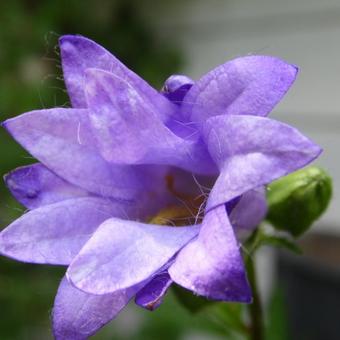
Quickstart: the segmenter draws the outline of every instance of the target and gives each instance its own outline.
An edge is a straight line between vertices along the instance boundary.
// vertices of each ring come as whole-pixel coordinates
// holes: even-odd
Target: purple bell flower
[[[82,36],[63,36],[60,41],[64,77],[73,108],[56,108],[29,112],[2,123],[10,134],[40,162],[14,170],[4,178],[12,194],[30,210],[0,233],[0,251],[2,255],[24,262],[69,266],[59,288],[53,311],[53,328],[56,339],[85,339],[115,317],[134,296],[138,305],[150,309],[157,308],[170,285],[175,283],[209,299],[249,303],[251,296],[237,236],[239,232],[253,229],[266,215],[265,185],[308,164],[320,154],[320,148],[292,127],[266,117],[287,91],[295,79],[297,68],[277,58],[265,56],[248,56],[235,59],[215,68],[195,82],[184,76],[170,76],[159,93],[102,47]]]

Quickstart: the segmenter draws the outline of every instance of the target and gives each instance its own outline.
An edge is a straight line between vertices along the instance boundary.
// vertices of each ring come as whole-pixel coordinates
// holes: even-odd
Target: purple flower
[[[294,81],[297,68],[271,56],[250,56],[234,59],[209,72],[196,82],[184,76],[170,76],[160,94],[96,43],[79,36],[63,36],[60,41],[64,77],[73,108],[57,108],[29,112],[2,123],[12,136],[41,163],[19,168],[5,176],[6,182],[12,193],[29,210],[0,234],[0,252],[19,261],[69,266],[59,288],[53,312],[53,328],[56,339],[85,339],[116,316],[133,296],[140,306],[151,309],[156,308],[173,282],[207,298],[226,301],[251,302],[251,296],[236,234],[255,227],[267,213],[263,185],[306,165],[319,155],[320,148],[290,126],[265,117],[280,100]]]

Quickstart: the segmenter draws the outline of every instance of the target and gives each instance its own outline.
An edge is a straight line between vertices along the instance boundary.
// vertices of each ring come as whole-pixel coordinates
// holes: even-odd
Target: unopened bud
[[[301,235],[311,226],[314,221],[318,219],[328,206],[332,193],[332,182],[330,177],[323,169],[316,167],[308,167],[288,175],[273,182],[268,186],[267,195],[269,210],[268,209],[267,219],[275,228],[287,231],[296,237]]]

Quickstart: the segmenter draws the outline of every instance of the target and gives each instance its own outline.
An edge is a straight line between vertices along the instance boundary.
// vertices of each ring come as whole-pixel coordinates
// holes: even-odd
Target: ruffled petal
[[[101,70],[87,69],[86,90],[90,117],[101,153],[106,160],[113,163],[138,164],[159,164],[174,165],[191,171],[202,172],[210,171],[214,166],[204,144],[182,138],[173,133],[162,121],[159,117],[158,111],[166,111],[168,107],[160,107],[155,105],[155,100],[150,99],[137,87],[115,75]],[[160,94],[155,94],[154,98],[163,96]]]
[[[36,164],[20,167],[7,174],[4,178],[7,186],[10,190],[13,196],[23,205],[30,209],[34,209],[46,205],[73,198],[91,196],[89,192],[69,183],[56,175],[42,164],[36,162]]]
[[[163,271],[155,276],[151,281],[136,294],[135,301],[136,304],[144,308],[152,311],[159,307],[163,300],[163,298],[167,291],[170,287],[173,281],[171,279],[167,271]]]
[[[157,91],[151,87],[148,83],[141,78],[123,64],[108,51],[93,41],[81,36],[67,35],[61,37],[59,41],[60,45],[61,54],[64,77],[67,88],[73,107],[78,108],[86,108],[87,104],[85,96],[85,70],[89,68],[95,68],[111,72],[124,81],[128,81],[133,87],[141,89],[146,96],[150,99],[161,105],[167,102],[166,98],[156,97]],[[158,114],[165,119],[167,112],[163,111]]]
[[[54,303],[53,313],[53,333],[56,340],[84,340],[98,331],[102,327],[114,318],[127,304],[138,289],[134,288],[117,292],[113,294],[97,295],[87,294],[71,285],[65,277],[64,277],[60,284]]]
[[[277,58],[266,56],[248,56],[237,58],[219,66],[205,75],[194,84],[183,100],[182,109],[191,121],[202,123],[209,118],[213,116],[228,114],[239,115],[251,115],[266,116],[281,99],[290,87],[294,81],[297,73],[297,68]]]
[[[313,161],[320,154],[321,149],[297,130],[283,123],[263,117],[249,116],[239,116],[230,115],[210,118],[204,126],[204,137],[211,155],[221,172],[210,194],[207,205],[207,210],[229,201],[252,189],[257,188],[298,169]]]
[[[70,109],[56,108],[47,110],[32,111],[6,121],[3,124],[16,140],[36,158],[55,173],[69,182],[91,192],[99,195],[119,198],[128,200],[134,198],[147,187],[147,178],[151,178],[149,174],[145,174],[143,169],[139,168],[108,164],[96,150],[91,130],[89,126],[87,109]],[[151,172],[156,174],[156,168]]]
[[[172,280],[176,283],[192,291],[196,294],[204,296],[211,299],[217,300],[241,302],[251,302],[251,291],[248,283],[242,258],[240,253],[239,246],[234,234],[233,229],[229,222],[225,207],[222,205],[208,212],[205,217],[198,238],[194,240],[181,250],[177,256],[175,262],[169,267],[169,273]]]
[[[42,207],[28,212],[16,220],[9,226],[0,233],[0,253],[5,256],[21,261],[26,262],[47,264],[68,265],[78,253],[82,247],[101,223],[113,216],[124,217],[129,214],[129,207],[123,205],[119,203],[104,199],[87,197],[68,200],[48,205]]]
[[[254,228],[259,225],[266,215],[267,211],[267,206],[265,188],[261,187],[256,189],[251,190],[242,195],[240,199],[231,212],[229,216],[230,221],[236,232],[241,231],[250,230]]]
[[[103,294],[110,293],[136,285],[152,276],[160,269],[187,243],[196,236],[199,230],[197,226],[191,227],[183,227],[179,228],[146,224],[131,221],[127,221],[113,218],[104,222],[83,248],[71,264],[67,272],[67,276],[74,285],[88,293],[99,294]]]

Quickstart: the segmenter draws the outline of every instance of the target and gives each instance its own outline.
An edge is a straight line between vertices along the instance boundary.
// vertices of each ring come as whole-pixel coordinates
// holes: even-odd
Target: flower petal
[[[161,91],[162,94],[172,102],[177,105],[181,105],[184,98],[188,91],[192,86],[194,83],[194,81],[186,76],[182,75],[171,75],[165,82],[163,87]]]
[[[277,58],[266,56],[248,56],[237,58],[219,66],[205,75],[193,85],[183,100],[182,109],[192,121],[202,123],[212,116],[228,114],[239,115],[251,115],[264,116],[268,114],[272,109],[282,98],[294,81],[297,73],[297,68]]]
[[[210,194],[206,208],[210,209],[220,204],[227,202],[251,189],[257,188],[306,165],[315,159],[320,154],[321,149],[297,130],[283,123],[263,117],[249,116],[239,116],[229,115],[210,118],[205,125],[203,134],[211,155],[221,172]]]
[[[239,249],[239,245],[235,237],[232,227],[229,222],[225,207],[222,205],[208,212],[205,216],[199,236],[180,251],[176,258],[175,262],[169,267],[169,273],[172,280],[176,283],[186,288],[191,290],[195,293],[211,299],[228,301],[243,302],[251,302],[251,292],[247,281],[242,258]]]
[[[167,291],[170,287],[173,281],[171,279],[167,271],[163,271],[155,276],[151,281],[136,294],[135,301],[136,304],[142,307],[152,311],[159,307],[162,302],[163,298]]]
[[[267,211],[267,207],[266,196],[264,186],[256,189],[251,190],[242,195],[240,199],[229,215],[230,221],[236,232],[242,230],[249,230],[254,228],[259,225],[266,215]]]
[[[204,143],[200,144],[177,136],[167,127],[159,117],[158,111],[165,111],[169,108],[156,106],[155,101],[150,99],[137,87],[113,74],[101,70],[87,69],[86,90],[90,117],[101,153],[106,160],[114,163],[137,164],[161,164],[174,165],[188,170],[202,172],[209,172],[211,168],[215,169]],[[155,94],[154,99],[163,95]]]
[[[158,271],[164,265],[187,243],[198,234],[198,227],[183,227],[179,228],[146,224],[112,218],[104,222],[83,248],[71,264],[67,272],[68,277],[76,287],[89,293],[98,294],[104,294],[127,288],[137,284],[147,279]]]
[[[34,263],[51,264],[68,265],[78,253],[82,247],[101,223],[107,219],[113,216],[125,217],[129,212],[129,208],[119,203],[99,198],[88,197],[68,200],[48,205],[42,207],[28,212],[16,220],[9,226],[0,233],[0,253],[5,256],[21,261]]]
[[[84,340],[98,331],[102,327],[114,318],[127,304],[138,289],[137,287],[127,290],[120,291],[113,294],[97,295],[87,294],[71,285],[65,277],[64,277],[60,284],[55,300],[53,311],[53,333],[56,340]]]
[[[155,97],[157,91],[141,78],[123,64],[108,51],[93,41],[82,36],[70,35],[65,35],[59,39],[64,77],[67,88],[73,107],[78,108],[86,108],[87,104],[85,96],[85,70],[89,68],[95,68],[107,71],[113,73],[122,80],[127,81],[134,87],[141,89],[147,97],[157,102],[164,103],[167,99],[160,97]],[[160,115],[164,115],[167,112],[160,112]]]
[[[38,163],[32,165],[24,166],[18,168],[5,175],[5,181],[13,196],[23,205],[30,209],[34,209],[46,205],[73,198],[91,196],[88,192],[78,187],[67,182],[60,177],[56,175],[42,164]]]
[[[71,183],[93,193],[103,196],[115,197],[123,199],[132,199],[141,191],[145,190],[147,175],[143,174],[143,169],[109,164],[102,158],[95,148],[95,143],[88,123],[87,110],[55,108],[47,110],[32,111],[8,120],[3,123],[5,127],[20,144],[24,147],[35,157],[55,173]]]
[[[164,96],[179,107],[182,105],[183,100],[187,93],[194,83],[193,80],[183,75],[171,75],[165,82],[160,92]],[[191,140],[198,141],[199,137],[199,130],[196,123],[189,121],[188,118],[182,110],[178,108],[173,115],[167,122],[167,127],[174,133],[178,136],[182,138]]]

